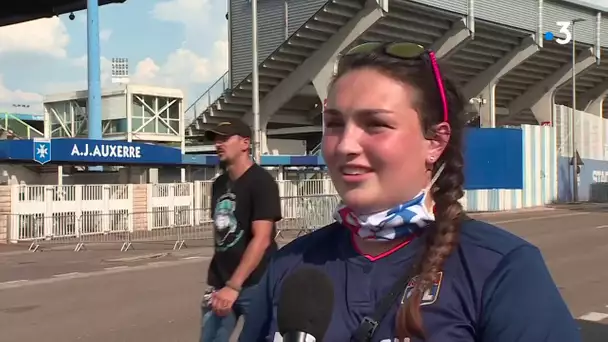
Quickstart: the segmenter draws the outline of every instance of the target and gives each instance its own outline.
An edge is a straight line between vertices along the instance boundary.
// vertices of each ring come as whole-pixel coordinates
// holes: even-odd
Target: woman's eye
[[[325,123],[324,123],[326,127],[341,127],[345,124],[343,122],[335,121],[325,121]]]
[[[377,121],[374,121],[367,123],[367,126],[372,129],[379,129],[390,128],[390,125],[386,124],[388,123]]]

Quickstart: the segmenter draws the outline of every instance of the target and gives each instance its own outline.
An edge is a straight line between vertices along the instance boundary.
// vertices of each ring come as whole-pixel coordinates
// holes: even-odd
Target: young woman
[[[304,266],[317,267],[331,278],[335,290],[335,301],[331,322],[322,340],[328,342],[366,341],[381,342],[395,341],[468,342],[580,342],[577,326],[550,275],[538,249],[525,241],[490,224],[470,219],[465,214],[459,200],[463,195],[463,103],[454,85],[442,76],[433,52],[411,43],[366,43],[352,49],[341,59],[336,77],[331,86],[324,118],[323,154],[333,181],[343,201],[335,215],[336,223],[296,240],[279,251],[270,265],[245,323],[241,341],[283,341],[277,330],[276,307],[283,279],[293,271]],[[389,304],[384,311],[380,308],[387,298]]]

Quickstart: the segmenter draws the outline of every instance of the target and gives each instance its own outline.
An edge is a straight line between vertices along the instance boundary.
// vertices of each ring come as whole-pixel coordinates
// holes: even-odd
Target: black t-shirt
[[[223,287],[237,268],[246,249],[253,237],[252,226],[253,221],[264,220],[278,221],[282,218],[278,186],[273,177],[264,169],[255,163],[242,175],[233,182],[225,172],[213,182],[212,193],[212,215],[214,223],[215,252],[209,267],[207,284],[218,288]],[[257,284],[266,269],[271,254],[277,250],[277,245],[274,239],[276,228],[273,224],[272,233],[273,240],[260,263],[243,285],[245,287]]]

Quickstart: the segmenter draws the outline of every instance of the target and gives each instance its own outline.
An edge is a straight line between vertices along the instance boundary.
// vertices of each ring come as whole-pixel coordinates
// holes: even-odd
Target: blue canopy
[[[41,164],[51,163],[55,164],[98,165],[131,165],[135,164],[144,165],[182,165],[182,154],[180,149],[152,144],[132,142],[101,140],[79,139],[66,138],[45,140],[40,139],[28,140],[8,140],[0,141],[0,160],[19,162],[35,162]]]
[[[219,158],[215,155],[196,155],[182,154],[181,149],[149,143],[102,140],[63,138],[56,139],[10,140],[0,140],[0,161],[20,163],[57,164],[96,165],[137,165],[160,166],[214,166],[219,164]],[[262,156],[261,164],[265,166],[325,166],[324,160],[319,156],[289,156],[285,155],[275,156]]]

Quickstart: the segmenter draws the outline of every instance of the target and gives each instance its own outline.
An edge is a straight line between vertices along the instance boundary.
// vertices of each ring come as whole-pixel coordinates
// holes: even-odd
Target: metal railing
[[[320,154],[321,152],[322,144],[321,142],[318,144],[311,150],[310,155],[315,155],[315,156]]]
[[[0,129],[4,130],[9,134],[13,135],[15,138],[22,139],[28,139],[39,138],[44,137],[44,133],[33,127],[27,123],[16,116],[9,113],[1,113],[5,115],[0,121]]]
[[[47,217],[42,214],[7,214],[7,226],[15,228],[10,239],[19,243],[29,243],[29,251],[38,251],[45,247],[72,246],[74,251],[81,251],[90,246],[101,244],[110,244],[123,251],[128,251],[136,244],[165,243],[174,250],[178,250],[190,244],[196,245],[201,243],[211,245],[214,234],[210,208],[194,209],[190,208],[180,209],[174,206],[174,210],[159,208],[149,212],[139,212],[117,211],[108,213],[92,212],[81,212],[78,217],[72,213],[57,213]],[[333,222],[332,213],[340,201],[337,195],[313,195],[309,196],[282,196],[281,201],[283,219],[277,223],[277,239],[292,239],[320,228]]]
[[[184,117],[188,125],[192,124],[196,118],[219,99],[230,86],[229,72],[227,71],[217,80],[201,95],[186,109],[184,113]]]

